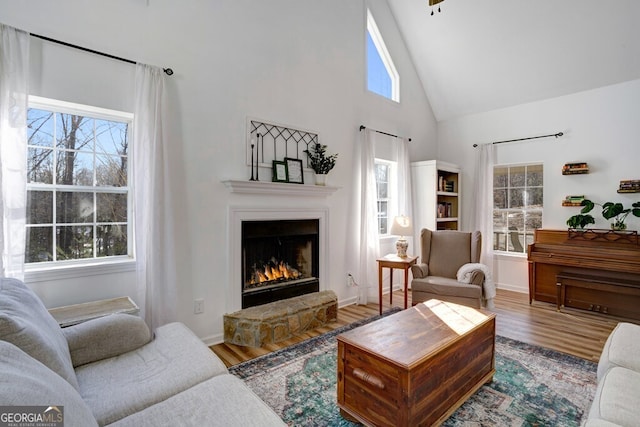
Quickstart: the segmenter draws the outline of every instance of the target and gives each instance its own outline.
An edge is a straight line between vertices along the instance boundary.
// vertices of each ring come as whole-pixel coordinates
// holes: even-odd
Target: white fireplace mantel
[[[341,187],[285,183],[262,181],[222,180],[225,185],[232,193],[260,195],[300,196],[311,197],[327,197],[331,195]]]

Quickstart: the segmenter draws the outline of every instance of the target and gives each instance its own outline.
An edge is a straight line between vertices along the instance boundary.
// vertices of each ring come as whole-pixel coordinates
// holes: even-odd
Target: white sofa
[[[143,320],[133,315],[116,314],[61,329],[35,294],[23,282],[13,279],[0,279],[0,406],[64,406],[64,426],[85,427],[103,425],[120,426],[284,426],[283,421],[239,379],[229,374],[223,362],[182,323],[172,323],[157,328],[153,337]]]
[[[598,365],[597,375],[598,383],[594,399],[587,418],[584,424],[585,427],[613,427],[618,426],[635,427],[640,425],[640,326],[629,323],[619,323],[609,336],[604,346]]]

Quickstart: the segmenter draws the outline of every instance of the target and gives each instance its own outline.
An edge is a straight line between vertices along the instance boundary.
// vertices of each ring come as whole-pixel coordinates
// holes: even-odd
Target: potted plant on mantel
[[[326,185],[326,177],[329,171],[331,171],[335,166],[338,154],[327,155],[326,152],[327,146],[319,143],[315,143],[308,148],[310,149],[304,150],[309,159],[309,165],[314,170],[316,177],[316,185]]]
[[[567,225],[572,228],[579,229],[583,229],[586,225],[595,223],[593,217],[588,214],[597,205],[602,206],[602,216],[607,220],[614,220],[611,224],[611,230],[622,231],[626,230],[626,226],[625,221],[628,215],[631,214],[636,217],[640,217],[640,202],[634,202],[630,208],[624,208],[622,203],[607,202],[601,205],[585,198],[581,204],[583,207],[579,214],[570,217],[567,221]]]

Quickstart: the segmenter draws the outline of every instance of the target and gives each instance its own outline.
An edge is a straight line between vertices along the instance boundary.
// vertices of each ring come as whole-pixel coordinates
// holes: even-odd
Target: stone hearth
[[[255,347],[260,347],[266,344],[275,343],[288,339],[307,330],[321,326],[329,322],[337,320],[337,295],[332,291],[322,291],[248,308],[229,314],[224,314],[224,342],[237,345]]]

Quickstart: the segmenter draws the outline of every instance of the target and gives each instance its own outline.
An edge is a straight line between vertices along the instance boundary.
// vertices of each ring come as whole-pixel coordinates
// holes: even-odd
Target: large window
[[[368,90],[382,96],[394,101],[399,102],[399,76],[376,24],[371,12],[367,9],[367,86]]]
[[[378,231],[379,235],[389,235],[390,220],[396,214],[392,211],[394,206],[393,201],[394,197],[392,185],[395,173],[394,162],[379,159],[375,159],[376,188],[377,192],[377,209]]]
[[[127,257],[132,254],[131,205],[129,190],[129,150],[132,114],[61,102],[31,96],[28,114],[27,191],[27,214],[25,263],[81,262],[88,260]]]
[[[527,245],[533,243],[534,230],[542,227],[543,203],[543,164],[529,164],[527,165],[501,166],[494,166],[494,178],[493,243],[493,250],[515,253],[526,253]]]

